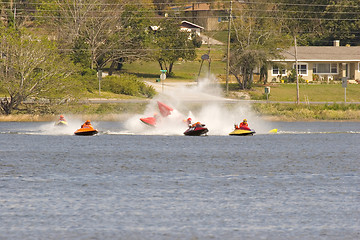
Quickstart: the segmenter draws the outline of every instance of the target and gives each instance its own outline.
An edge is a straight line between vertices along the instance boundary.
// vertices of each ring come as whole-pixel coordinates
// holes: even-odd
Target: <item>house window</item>
[[[308,75],[307,70],[307,64],[298,64],[298,74],[307,76]],[[295,68],[295,64],[294,63],[293,68]]]
[[[281,69],[281,71],[278,67],[274,66],[272,70],[272,75],[277,76],[281,74],[281,75],[285,75],[285,69]]]
[[[314,64],[313,71],[313,73],[320,74],[337,74],[338,72],[338,65],[335,63],[327,63],[325,64]]]
[[[358,70],[360,73],[360,61],[358,64]]]

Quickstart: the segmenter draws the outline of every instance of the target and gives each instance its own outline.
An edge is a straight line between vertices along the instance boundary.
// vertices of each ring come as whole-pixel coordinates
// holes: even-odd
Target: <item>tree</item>
[[[359,4],[360,6],[360,0],[331,0],[333,1],[328,1],[328,5],[324,10],[323,16],[324,20],[323,29],[324,27],[323,33],[318,39],[323,43],[320,45],[331,45],[334,40],[339,40],[344,45],[348,44],[353,45],[360,45],[360,21],[358,18],[360,11]]]
[[[294,45],[295,38],[300,45],[321,45],[328,44],[322,41],[328,36],[328,24],[334,21],[330,20],[329,22],[329,17],[331,18],[336,16],[326,16],[327,11],[329,2],[328,0],[314,0],[309,4],[305,3],[301,0],[274,0],[276,6],[276,10],[278,18],[279,25],[280,25],[284,34],[288,34],[293,40]],[[340,34],[343,34],[342,30]],[[334,20],[336,22],[335,17]]]
[[[21,31],[16,31],[12,29],[1,28],[0,35],[0,86],[7,91],[8,97],[1,98],[0,105],[0,111],[5,114],[9,114],[21,104],[26,98],[39,96],[43,92],[55,85],[62,85],[62,79],[66,78],[70,72],[72,66],[66,60],[57,53],[57,49],[53,43],[46,39],[41,39]]]
[[[147,18],[149,11],[143,8],[140,0],[136,6],[135,1],[120,0],[56,0],[41,0],[44,1],[50,1],[57,4],[42,5],[42,13],[48,13],[56,19],[55,24],[58,33],[57,37],[62,49],[71,50],[72,59],[76,62],[86,65],[92,69],[100,70],[110,63],[112,63],[111,70],[115,64],[125,59],[138,58],[145,55],[144,46],[145,27],[149,21]],[[87,62],[84,58],[88,58]]]
[[[124,6],[124,10],[121,15],[118,24],[123,29],[121,35],[122,37],[118,39],[117,46],[117,50],[114,55],[111,61],[111,65],[109,69],[109,75],[111,75],[114,68],[117,64],[118,70],[124,61],[130,62],[137,59],[141,58],[143,60],[149,59],[149,55],[147,49],[150,44],[150,38],[148,32],[149,26],[151,25],[150,20],[151,15],[152,17],[152,11],[149,11],[149,8],[144,7],[140,4],[130,4]]]
[[[297,48],[299,40],[303,40],[305,46],[306,38],[314,33],[320,29],[321,23],[321,18],[314,17],[314,13],[317,11],[321,12],[321,8],[324,8],[325,5],[315,4],[325,0],[316,0],[311,3],[313,4],[305,4],[300,0],[288,0],[280,1],[276,0],[277,4],[277,10],[279,10],[280,22],[282,27],[288,35],[292,36],[294,48],[294,55],[296,79],[296,103],[299,104],[300,102],[299,77],[297,57]]]
[[[253,75],[254,69],[258,67],[262,68],[268,64],[268,60],[276,55],[278,47],[283,46],[286,42],[286,38],[282,38],[282,37],[279,27],[274,18],[269,15],[274,5],[267,4],[262,0],[261,1],[246,3],[237,8],[242,10],[234,11],[235,18],[231,19],[234,31],[233,29],[231,40],[230,66],[229,73],[235,77],[241,89],[251,88],[253,80]]]
[[[154,34],[154,43],[153,48],[155,49],[153,53],[153,59],[158,61],[161,70],[167,70],[167,73],[171,75],[173,72],[173,66],[175,62],[181,59],[184,60],[194,60],[196,55],[195,54],[195,47],[187,32],[180,31],[180,24],[178,21],[168,18],[164,18],[159,24],[159,28]]]
[[[29,1],[19,0],[11,0],[9,1],[1,1],[0,4],[0,16],[2,23],[9,27],[16,28],[20,28],[26,25],[32,17],[31,14],[34,10],[34,5],[33,3],[29,3]]]

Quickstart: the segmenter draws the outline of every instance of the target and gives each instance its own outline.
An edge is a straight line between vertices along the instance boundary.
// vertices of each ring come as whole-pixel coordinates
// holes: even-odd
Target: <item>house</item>
[[[185,18],[189,21],[193,22],[204,27],[205,30],[208,31],[218,30],[222,28],[222,22],[227,22],[229,14],[227,10],[222,5],[224,4],[197,3],[192,4],[185,7]]]
[[[198,36],[200,36],[201,30],[205,29],[204,28],[200,26],[190,22],[186,21],[182,21],[180,25],[179,31],[187,32],[189,34],[189,38],[190,40],[193,36],[191,35],[194,33]],[[157,32],[155,31],[161,30],[160,26],[152,25],[154,26],[149,26],[149,28],[147,28],[153,32]]]
[[[180,30],[185,32],[194,33],[198,36],[200,36],[201,31],[204,29],[203,27],[195,24],[188,21],[182,21],[180,26]]]
[[[299,76],[306,81],[313,81],[318,79],[323,81],[336,80],[341,80],[345,77],[349,80],[360,80],[360,46],[340,46],[339,40],[335,40],[333,46],[297,46],[297,54],[298,70]],[[279,82],[283,76],[287,76],[294,67],[295,69],[295,50],[294,47],[282,51],[283,59],[276,59],[272,60],[273,66],[268,71],[268,82]]]

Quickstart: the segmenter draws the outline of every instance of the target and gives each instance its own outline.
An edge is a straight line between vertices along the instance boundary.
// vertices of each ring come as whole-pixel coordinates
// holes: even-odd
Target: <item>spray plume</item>
[[[248,120],[250,128],[255,129],[257,133],[267,133],[270,129],[267,123],[258,116],[251,110],[250,103],[246,101],[238,101],[231,99],[227,99],[222,96],[222,92],[214,76],[201,79],[196,83],[167,83],[162,93],[162,85],[151,84],[161,93],[149,103],[143,115],[136,115],[129,119],[124,123],[128,133],[151,135],[182,135],[184,131],[188,128],[186,121],[187,118],[191,118],[193,122],[200,122],[205,125],[209,130],[209,135],[227,135],[234,129],[234,124],[238,124],[245,118]],[[169,116],[160,118],[155,127],[147,126],[139,120],[143,116],[152,116],[156,113],[160,113],[157,104],[158,101],[162,102],[174,109]]]

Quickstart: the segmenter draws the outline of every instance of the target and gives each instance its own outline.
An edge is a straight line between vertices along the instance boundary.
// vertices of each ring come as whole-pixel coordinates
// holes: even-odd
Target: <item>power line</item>
[[[320,14],[324,15],[329,14],[350,14],[352,15],[359,14],[360,12],[351,11],[351,12],[338,11],[332,12],[334,11],[301,11],[278,9],[265,10],[257,9],[232,8],[234,9],[232,10],[239,11],[253,12],[266,13],[270,13],[274,14],[281,13],[286,13],[309,14]],[[87,11],[88,14],[101,13],[101,14],[108,13],[118,13],[120,14],[125,12],[128,13],[155,13],[153,14],[160,12],[157,10],[144,10],[138,9],[136,10],[131,10],[123,11],[125,10],[118,11],[120,10],[115,10]],[[47,12],[45,13],[52,12],[56,13],[59,12],[72,12],[69,10],[56,10],[48,9],[50,10],[42,9],[36,9],[35,13],[36,12]],[[185,13],[190,11],[184,10],[175,10],[169,9],[171,10],[166,10],[166,12],[170,12],[176,13],[181,12]],[[25,11],[31,11],[29,12],[35,11],[24,8],[18,8],[16,9],[18,12]],[[212,10],[213,12],[218,11],[224,11],[227,9],[222,9],[218,10]],[[10,11],[14,9],[6,8],[2,9],[8,11]]]
[[[352,8],[352,9],[356,8],[360,8],[360,6],[356,5],[329,4],[325,4],[303,3],[295,3],[273,2],[263,2],[255,1],[239,2],[236,3],[243,5],[262,5],[285,6],[292,6],[315,7],[333,7]],[[191,2],[177,2],[175,5],[170,3],[135,3],[129,2],[125,3],[125,5],[134,6],[140,6],[138,5],[146,6],[169,5],[174,5],[171,7],[180,7],[184,5],[201,4],[207,4],[211,5],[216,4],[230,4],[230,0],[223,1],[217,0],[218,1],[195,2],[197,1]],[[123,3],[77,3],[77,6],[115,6],[124,5]],[[18,4],[19,5],[52,5],[51,3],[43,2],[36,3],[13,3],[14,5]],[[10,4],[10,1],[1,1],[0,4]],[[69,5],[66,3],[54,3],[57,5]]]
[[[308,17],[290,17],[280,16],[282,17],[276,16],[263,16],[241,15],[242,18],[257,19],[267,19],[290,20],[301,20],[308,21],[306,20],[318,21],[322,20],[323,21],[359,21],[360,19],[360,18],[330,18]],[[75,18],[72,16],[63,16],[41,15],[22,15],[18,14],[17,17],[29,18],[58,19],[68,19]],[[154,16],[146,17],[132,16],[128,18],[137,19],[163,19],[166,17],[162,16]],[[90,16],[86,17],[81,18],[96,19],[107,19],[105,18],[113,19],[114,17],[115,16],[110,16],[106,17],[102,16]],[[191,18],[193,17],[181,16],[173,16],[169,17],[169,16],[165,18],[172,19],[180,19]],[[214,18],[224,18],[224,19],[228,17],[228,15],[215,15],[211,17]],[[200,19],[207,19],[210,17],[206,16],[199,17],[201,16],[195,18]]]

